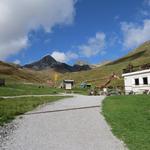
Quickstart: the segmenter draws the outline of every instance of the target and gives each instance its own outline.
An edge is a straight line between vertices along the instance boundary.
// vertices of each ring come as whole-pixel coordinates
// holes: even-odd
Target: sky
[[[0,0],[0,60],[23,65],[39,60],[46,55],[50,55],[58,61],[73,64],[78,61],[84,61],[93,64],[98,64],[105,61],[115,60],[116,59],[123,56],[146,41],[150,40],[150,0],[124,0],[126,1],[116,0],[112,1],[108,0],[58,0],[60,1],[52,0]]]

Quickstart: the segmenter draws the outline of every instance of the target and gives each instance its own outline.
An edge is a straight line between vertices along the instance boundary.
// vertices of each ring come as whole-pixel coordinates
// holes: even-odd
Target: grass
[[[73,89],[73,93],[78,94],[84,95],[88,95],[89,92],[87,92],[91,89],[83,88],[79,88],[77,87]]]
[[[66,92],[65,91],[64,89],[55,88],[51,88],[47,86],[44,86],[44,89],[42,86],[40,89],[38,85],[19,84],[8,84],[4,87],[0,87],[0,96],[12,96],[27,95],[38,95],[53,94],[57,94],[62,92]],[[88,95],[88,90],[90,89],[84,89],[77,87],[73,89],[73,93],[84,95]]]
[[[37,95],[52,94],[57,94],[63,91],[61,90],[63,89],[50,88],[46,86],[43,87],[45,88],[39,88],[39,86],[38,85],[34,85],[18,84],[9,84],[4,87],[0,87],[0,96],[10,96],[25,95]]]
[[[144,95],[138,95],[136,96],[118,96],[108,97],[104,100],[103,105],[103,113],[107,121],[111,126],[112,128],[112,132],[118,137],[125,142],[130,150],[149,150],[150,148],[150,96]]]
[[[46,103],[53,102],[60,99],[64,98],[66,97],[55,96],[57,97],[37,97],[23,98],[7,99],[0,99],[0,124],[1,126],[13,120],[17,116],[25,113],[34,109],[38,106]]]

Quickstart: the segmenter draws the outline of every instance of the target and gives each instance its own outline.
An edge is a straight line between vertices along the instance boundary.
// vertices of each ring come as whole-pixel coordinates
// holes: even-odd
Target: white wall
[[[139,71],[131,73],[123,74],[125,86],[125,91],[127,95],[130,91],[132,91],[138,94],[143,93],[143,91],[148,90],[150,90],[150,68],[149,70],[141,71]],[[143,79],[144,77],[148,77],[148,85],[144,85],[143,83]],[[139,80],[139,85],[135,85],[135,79],[138,78]]]
[[[67,90],[71,90],[72,88],[72,84],[70,83],[65,83],[65,89]]]

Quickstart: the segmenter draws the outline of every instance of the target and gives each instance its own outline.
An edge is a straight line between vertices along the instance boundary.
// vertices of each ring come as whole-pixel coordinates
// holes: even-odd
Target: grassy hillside
[[[63,92],[63,90],[61,89],[51,88],[47,86],[41,86],[41,87],[37,85],[31,84],[17,84],[13,83],[15,84],[8,84],[4,87],[0,87],[0,97],[3,96],[12,96],[27,95],[40,95],[53,94],[57,94]]]
[[[114,72],[121,77],[122,71],[122,69],[126,68],[129,63],[131,63],[134,65],[139,65],[147,63],[150,63],[150,42],[147,42],[145,43],[136,49],[131,52],[127,55],[126,56],[102,66],[89,71],[78,72],[74,73],[67,73],[61,78],[65,79],[69,78],[70,79],[74,79],[78,85],[80,83],[83,81],[94,79],[98,79],[95,81],[90,82],[96,85],[101,85],[106,82],[108,77]],[[123,80],[122,78],[119,80],[114,81],[110,84],[113,85],[123,86]]]
[[[44,83],[48,80],[53,78],[55,72],[52,70],[46,71],[48,70],[42,71],[44,72],[39,71],[35,71],[28,69],[22,69],[18,67],[15,65],[10,64],[2,62],[1,60],[0,63],[0,78],[3,78],[7,80],[5,81],[9,83],[12,82],[20,82],[24,83],[22,82],[38,83]]]

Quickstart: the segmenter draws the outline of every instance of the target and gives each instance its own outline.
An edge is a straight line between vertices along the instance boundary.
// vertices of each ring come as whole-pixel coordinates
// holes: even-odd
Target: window
[[[139,79],[137,79],[139,78],[135,79],[135,85],[139,85]]]
[[[144,85],[148,85],[148,78],[146,77],[143,78],[143,83]]]

